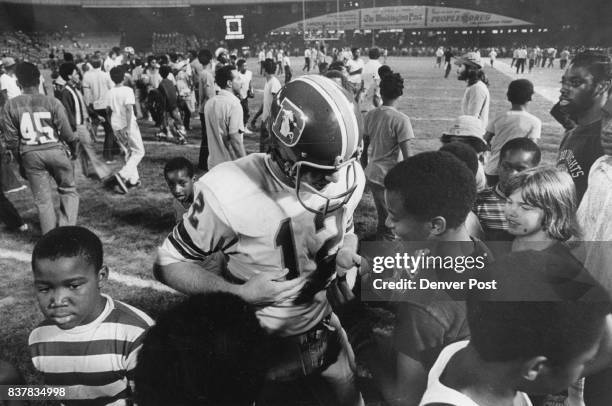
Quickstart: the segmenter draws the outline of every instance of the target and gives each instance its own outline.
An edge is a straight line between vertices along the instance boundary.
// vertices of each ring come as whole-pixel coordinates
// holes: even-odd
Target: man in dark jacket
[[[66,83],[60,94],[60,100],[65,107],[68,119],[72,130],[77,136],[80,142],[79,152],[83,174],[89,177],[95,177],[100,180],[104,179],[111,175],[111,171],[107,165],[98,158],[94,148],[94,144],[89,131],[89,114],[83,96],[79,87],[81,79],[80,73],[76,65],[71,62],[60,65],[59,74]]]

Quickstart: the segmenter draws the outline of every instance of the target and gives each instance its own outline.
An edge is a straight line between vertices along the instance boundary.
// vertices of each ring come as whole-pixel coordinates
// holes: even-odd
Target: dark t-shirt
[[[452,56],[453,58],[453,53],[449,51],[445,51],[444,56],[444,61],[450,63]]]
[[[161,81],[158,88],[162,98],[162,104],[164,111],[171,112],[177,107],[177,93],[176,88],[172,81],[166,78]]]
[[[590,169],[595,160],[604,154],[601,144],[601,119],[591,124],[584,126],[580,125],[566,133],[560,144],[559,153],[557,164],[565,167],[571,175],[574,181],[576,188],[578,203],[580,202],[587,188],[588,177]]]
[[[396,350],[422,363],[425,368],[429,370],[444,347],[452,343],[469,338],[469,328],[467,322],[466,305],[464,300],[453,300],[450,296],[443,300],[438,300],[440,291],[430,291],[432,297],[430,301],[421,294],[418,301],[410,302],[401,302],[398,307],[398,311],[394,333],[394,346]],[[474,249],[471,255],[473,257],[486,255],[489,261],[493,259],[490,251],[482,241],[474,239]],[[440,255],[438,252],[431,255]]]

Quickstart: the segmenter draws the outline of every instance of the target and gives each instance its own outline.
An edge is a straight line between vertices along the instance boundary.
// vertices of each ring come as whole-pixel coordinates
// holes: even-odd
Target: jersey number
[[[39,145],[57,141],[54,135],[54,131],[52,127],[44,125],[40,120],[51,120],[51,112],[33,112],[35,113],[24,112],[21,117],[20,122],[20,132],[22,137],[25,141],[26,145]]]
[[[293,279],[299,276],[300,272],[297,257],[297,252],[293,229],[291,222],[291,218],[287,218],[282,221],[276,234],[275,245],[281,248],[283,266],[288,269],[287,279]],[[317,252],[315,256],[315,261],[318,265],[328,254],[329,250],[338,244],[342,239],[342,220],[344,216],[345,209],[344,207],[326,215],[317,214],[314,219],[315,227],[315,231],[318,232],[325,228],[325,222],[330,216],[335,218],[336,233],[325,240],[322,246]]]
[[[192,208],[192,212],[188,219],[190,223],[194,229],[197,229],[199,222],[198,218],[197,217],[204,209],[204,201],[203,194],[204,193],[200,192],[194,201]]]

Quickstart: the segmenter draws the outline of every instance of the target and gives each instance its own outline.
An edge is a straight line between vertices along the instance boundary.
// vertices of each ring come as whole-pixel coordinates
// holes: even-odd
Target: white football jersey
[[[316,272],[318,263],[338,250],[342,245],[346,234],[353,232],[353,214],[363,194],[365,179],[361,166],[357,165],[354,173],[346,167],[341,170],[338,182],[329,184],[322,192],[327,196],[337,195],[348,189],[347,185],[354,179],[358,186],[346,205],[324,216],[306,210],[297,198],[295,190],[278,180],[270,169],[271,160],[267,154],[252,154],[238,160],[219,164],[195,183],[194,203],[160,248],[158,262],[163,265],[184,261],[200,261],[213,252],[221,251],[226,255],[228,271],[233,278],[244,281],[261,272],[289,269],[289,278],[305,275],[311,281],[309,294],[303,290],[298,296],[283,303],[259,308],[256,313],[263,327],[282,336],[302,333],[314,327],[330,310],[324,287],[335,277],[335,267],[323,276]],[[303,191],[300,196],[309,207],[318,208],[323,206],[325,200],[313,193]]]

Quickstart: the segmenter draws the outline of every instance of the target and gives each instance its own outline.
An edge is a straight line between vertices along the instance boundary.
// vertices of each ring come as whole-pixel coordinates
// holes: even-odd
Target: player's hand
[[[5,161],[6,163],[10,163],[13,162],[14,158],[12,151],[8,150],[6,150],[5,153]]]
[[[347,271],[361,264],[361,256],[355,251],[351,249],[345,248],[340,248],[336,256],[336,271],[339,277],[344,277]]]
[[[262,272],[254,276],[245,283],[239,287],[238,292],[239,296],[249,303],[258,305],[276,303],[282,302],[297,295],[304,285],[306,280],[303,276],[288,281],[282,280],[287,274],[288,269],[271,272]]]

